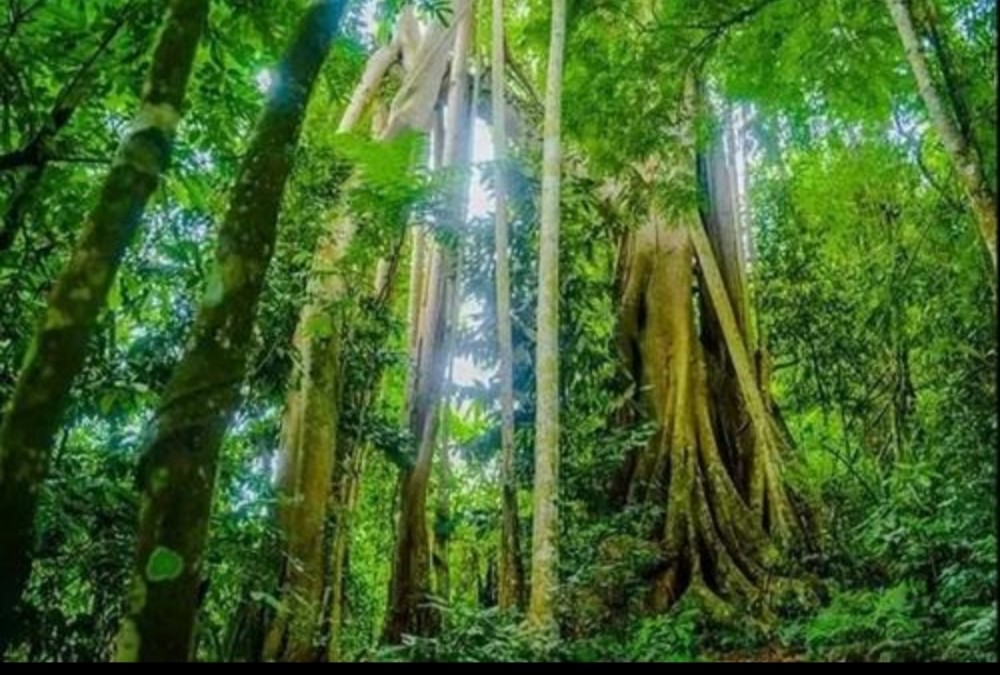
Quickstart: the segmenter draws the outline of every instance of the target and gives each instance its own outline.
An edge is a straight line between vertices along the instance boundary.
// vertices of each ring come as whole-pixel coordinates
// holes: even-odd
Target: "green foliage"
[[[696,661],[699,650],[697,618],[700,612],[695,605],[686,604],[667,614],[640,619],[626,629],[623,636],[607,636],[583,641],[570,647],[570,660],[653,663],[686,662]]]
[[[813,655],[834,660],[912,660],[923,655],[920,650],[926,648],[921,621],[914,616],[913,589],[907,584],[901,584],[881,591],[860,591],[835,594],[830,605],[819,613],[806,629],[806,642]]]
[[[995,294],[956,172],[932,129],[883,2],[874,0],[582,0],[571,2],[565,81],[560,310],[561,422],[560,636],[537,636],[495,609],[499,542],[499,429],[492,213],[458,224],[446,208],[448,192],[467,179],[491,194],[497,169],[506,171],[510,211],[517,478],[523,565],[529,562],[534,431],[534,372],[540,101],[547,57],[549,2],[508,2],[509,98],[518,113],[511,161],[434,174],[424,169],[428,143],[415,133],[384,143],[363,134],[337,135],[335,124],[374,44],[386,43],[404,0],[378,2],[374,35],[359,34],[371,6],[349,3],[351,35],[337,43],[313,103],[281,214],[280,235],[256,325],[243,404],[224,443],[205,562],[196,651],[201,660],[254,660],[278,601],[279,545],[273,476],[298,319],[316,243],[337,218],[351,218],[358,232],[341,265],[347,298],[307,325],[307,333],[340,340],[344,398],[338,443],[360,453],[363,480],[352,524],[345,585],[344,657],[352,661],[683,661],[738,656],[876,660],[993,660],[996,648],[996,341]],[[650,202],[634,166],[655,153],[674,156],[683,76],[701,61],[710,100],[734,105],[747,127],[745,214],[754,248],[750,276],[760,334],[773,361],[772,394],[795,443],[792,484],[817,498],[821,549],[797,560],[811,592],[769,591],[767,621],[739,606],[723,621],[689,598],[662,616],[648,613],[648,588],[663,555],[648,536],[663,519],[661,506],[620,509],[610,495],[624,455],[649,441],[651,426],[618,424],[630,412],[615,342],[617,245],[628,228],[648,217]],[[11,660],[108,660],[120,620],[139,509],[134,478],[144,430],[187,337],[196,299],[213,288],[211,249],[248,135],[265,99],[270,70],[307,0],[214,0],[171,167],[152,201],[102,315],[42,492],[34,570]],[[0,158],[37,136],[87,59],[95,58],[75,112],[49,145],[50,160],[20,215],[18,234],[0,257],[0,404],[9,399],[52,280],[66,259],[135,103],[165,2],[149,0],[9,0],[0,19]],[[407,236],[414,221],[426,226],[440,245],[461,249],[463,305],[454,353],[478,366],[477,378],[452,387],[457,403],[443,415],[452,436],[451,516],[434,533],[450,536],[452,593],[442,634],[384,650],[377,645],[385,610],[399,471],[413,465],[413,441],[401,420],[406,388]],[[991,186],[996,184],[995,1],[936,0],[959,94],[967,97],[971,132]],[[668,214],[692,203],[691,185],[665,178],[654,191]],[[163,548],[149,560],[149,582],[176,577],[185,563]],[[370,297],[378,261],[396,261],[397,285],[387,298]],[[12,203],[28,172],[0,169],[0,211]],[[451,14],[447,0],[412,0],[420,16],[434,22]],[[488,52],[487,3],[479,2],[476,54]],[[400,82],[394,67],[382,97],[388,101]],[[122,26],[103,50],[98,41],[117,20]],[[606,188],[621,183],[626,195],[609,200]],[[943,83],[942,63],[932,62],[933,77]]]
[[[446,627],[439,636],[433,638],[407,637],[403,645],[393,648],[383,648],[376,656],[378,660],[391,661],[441,662],[533,662],[557,660],[559,643],[550,637],[532,633],[525,628],[513,617],[502,616],[496,609],[488,610],[454,608],[444,612]]]

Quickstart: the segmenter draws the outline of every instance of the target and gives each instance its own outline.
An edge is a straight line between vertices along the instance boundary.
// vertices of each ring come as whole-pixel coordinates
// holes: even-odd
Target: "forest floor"
[[[751,650],[742,650],[709,654],[702,660],[710,662],[755,662],[759,663],[774,662],[805,662],[809,660],[804,654],[798,653],[776,645],[773,645]]]

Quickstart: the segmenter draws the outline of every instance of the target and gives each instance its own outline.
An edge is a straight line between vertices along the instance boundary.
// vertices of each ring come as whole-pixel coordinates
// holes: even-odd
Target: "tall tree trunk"
[[[437,486],[433,533],[434,550],[432,558],[435,578],[435,595],[446,605],[450,603],[451,592],[450,545],[451,512],[450,491],[451,476],[450,435],[451,393],[453,373],[452,366],[454,358],[450,345],[445,352],[450,360],[447,369],[448,373],[445,379],[444,404],[441,409],[440,436],[438,443]],[[449,310],[447,343],[453,343],[454,319],[457,315],[458,294],[454,292]]]
[[[337,436],[340,390],[341,321],[335,320],[336,307],[320,303],[318,299],[339,297],[344,287],[342,279],[334,270],[340,264],[345,252],[337,243],[349,237],[353,222],[350,218],[337,219],[341,229],[335,240],[328,236],[320,242],[315,253],[306,303],[301,313],[294,339],[297,358],[285,408],[279,475],[279,520],[285,540],[282,580],[282,607],[269,628],[264,657],[270,660],[313,661],[320,653],[316,641],[324,588],[324,532],[335,469],[343,461]]]
[[[336,662],[342,660],[342,638],[346,611],[345,595],[349,563],[351,532],[355,512],[360,493],[363,470],[371,449],[365,440],[357,435],[365,426],[365,421],[378,392],[383,374],[380,367],[347,370],[347,363],[357,363],[344,356],[341,361],[342,377],[345,386],[339,394],[345,414],[340,425],[341,462],[334,477],[334,490],[331,496],[330,555],[328,583],[330,596],[329,629],[327,647],[327,661]],[[399,265],[405,241],[402,237],[388,260],[378,266],[372,306],[365,308],[374,316],[391,311]],[[357,338],[349,333],[345,342],[348,347],[357,344]],[[377,128],[380,121],[374,123]]]
[[[13,635],[15,607],[29,578],[34,543],[34,523],[40,487],[47,472],[52,443],[68,403],[71,385],[83,365],[87,346],[123,256],[150,197],[168,163],[174,133],[180,118],[187,84],[208,11],[208,0],[173,0],[152,58],[139,110],[122,144],[70,259],[56,281],[0,428],[0,510],[5,521],[0,531],[0,656]]]
[[[345,491],[333,489],[344,481],[342,469],[352,461],[349,454],[361,451],[356,443],[340,443],[335,432],[344,402],[338,372],[343,367],[337,346],[346,329],[339,307],[347,289],[340,262],[351,246],[356,228],[350,213],[334,219],[335,225],[321,237],[310,273],[310,290],[296,330],[295,349],[299,357],[287,400],[278,489],[286,505],[278,516],[287,541],[281,594],[285,602],[270,626],[265,655],[272,660],[313,660],[319,656],[316,642],[324,590],[332,590],[336,638],[328,640],[327,653],[338,656],[342,580],[335,576],[343,571],[341,555],[332,551],[331,575],[324,575],[323,534],[329,506],[336,512],[346,512]],[[425,134],[447,64],[447,52],[440,47],[449,31],[437,27],[429,33],[390,110],[389,120],[403,120],[375,130],[375,135],[387,142],[410,130]],[[352,131],[380,86],[389,67],[399,58],[405,29],[414,18],[408,10],[400,17],[400,26],[393,43],[373,54],[338,128],[341,133]],[[332,533],[332,547],[346,550],[346,540],[339,534],[339,517]]]
[[[968,193],[974,215],[977,221],[981,236],[991,258],[995,272],[997,264],[996,235],[997,222],[995,189],[988,184],[982,163],[982,158],[978,157],[973,140],[959,126],[962,113],[947,105],[932,76],[926,55],[922,47],[907,0],[885,0],[901,39],[907,59],[913,72],[920,94],[928,110],[931,122],[938,134]]]
[[[552,0],[551,32],[545,104],[538,285],[536,375],[537,381],[535,468],[533,494],[533,528],[531,570],[531,590],[528,620],[533,627],[549,630],[555,625],[555,597],[558,585],[557,535],[558,529],[559,402],[559,245],[561,163],[562,157],[561,134],[562,77],[566,27],[566,0]]]
[[[501,528],[499,586],[499,607],[506,611],[520,606],[523,600],[523,572],[520,559],[517,498],[517,479],[515,471],[514,398],[513,385],[513,346],[511,318],[511,283],[506,185],[507,177],[507,150],[505,86],[505,50],[503,0],[492,0],[492,61],[491,78],[494,158],[496,300],[501,416]]]
[[[447,361],[447,371],[443,393],[444,405],[441,411],[441,427],[439,440],[438,485],[435,512],[433,561],[435,574],[436,594],[446,605],[450,603],[451,591],[450,541],[452,524],[451,511],[451,436],[450,417],[455,401],[454,370],[461,304],[461,271],[463,264],[463,252],[461,243],[451,253],[450,275],[447,281],[449,289],[449,304],[447,309],[445,357]],[[461,167],[461,174],[458,178],[452,196],[452,218],[461,240],[468,215],[469,173],[474,127],[477,114],[480,83],[480,75],[478,68],[473,78],[472,97],[466,108],[467,118],[459,131],[458,146],[455,151],[460,154],[456,161]],[[469,45],[474,44],[474,25],[470,25]]]
[[[347,287],[340,267],[356,231],[352,216],[331,216],[331,225],[319,238],[310,271],[307,296],[297,325],[293,345],[296,357],[286,401],[277,481],[279,498],[278,520],[285,540],[280,586],[282,604],[270,623],[264,650],[265,660],[313,661],[323,652],[317,640],[327,579],[323,544],[329,506],[338,507],[335,486],[343,481],[341,469],[348,461],[337,435],[342,404],[341,351],[345,327],[338,307]],[[401,57],[399,30],[391,43],[373,53],[340,121],[338,133],[352,133],[392,65]]]
[[[438,242],[430,240],[426,242],[429,268],[417,317],[419,329],[414,337],[412,375],[407,404],[409,428],[417,448],[414,466],[403,473],[400,484],[400,505],[386,619],[382,638],[390,644],[399,644],[404,634],[429,635],[438,628],[439,618],[428,602],[431,563],[426,514],[426,500],[437,430],[438,406],[441,398],[447,353],[446,346],[447,313],[455,290],[453,271],[456,264],[452,251]],[[468,57],[471,46],[473,19],[471,0],[456,0],[454,5],[456,29],[451,67],[443,148],[443,165],[446,170],[459,164],[468,122]],[[457,226],[461,212],[460,180],[450,186],[448,216]]]
[[[629,502],[665,505],[666,515],[654,535],[660,542],[662,564],[655,574],[651,605],[654,610],[666,609],[690,588],[710,594],[751,596],[755,581],[765,576],[759,560],[765,544],[764,532],[740,495],[723,462],[710,421],[710,406],[704,360],[696,335],[692,300],[693,276],[691,230],[684,222],[670,222],[660,214],[650,213],[648,222],[630,238],[625,293],[621,303],[621,336],[625,353],[633,355],[629,364],[647,416],[656,423],[656,433],[636,461],[629,488]]]
[[[753,599],[768,578],[775,551],[767,532],[782,537],[792,526],[777,454],[779,441],[758,385],[746,341],[746,316],[741,324],[710,238],[697,211],[681,204],[667,213],[652,207],[645,221],[624,243],[618,341],[638,406],[655,425],[656,433],[627,465],[628,502],[661,508],[665,512],[652,535],[660,544],[660,563],[655,570],[650,603],[652,610],[664,610],[690,589],[708,602],[710,608],[720,608],[720,600]],[[654,159],[647,177],[654,187],[662,174],[688,183],[687,190],[696,191],[693,121],[695,94],[694,79],[687,78],[681,137],[689,151],[686,165],[665,172]],[[714,366],[707,358],[709,351],[717,359],[725,358],[724,385],[736,391],[724,396],[709,386]],[[735,226],[722,204],[709,209],[708,229]],[[753,442],[733,448],[739,437],[732,425],[745,425],[744,413],[753,431]],[[728,180],[717,172],[711,184],[717,198]],[[704,311],[695,313],[693,296],[696,278]],[[740,414],[720,414],[719,406],[737,404]],[[740,293],[736,276],[729,276],[736,295]],[[700,275],[693,274],[696,260]]]
[[[275,244],[277,219],[312,89],[338,29],[345,0],[319,0],[308,7],[278,68],[277,80],[245,154],[227,212],[218,235],[215,266],[195,319],[192,337],[167,386],[152,427],[153,436],[144,453],[140,469],[142,500],[137,551],[128,611],[119,638],[119,661],[182,661],[190,659],[197,590],[203,571],[203,555],[220,445],[230,420],[241,402],[240,392],[256,309]]]
[[[353,519],[360,493],[361,479],[367,454],[365,447],[359,447],[348,454],[350,464],[344,473],[334,502],[336,511],[331,549],[330,580],[331,595],[330,632],[327,647],[327,662],[340,662],[343,657],[342,650],[346,578],[346,565]]]

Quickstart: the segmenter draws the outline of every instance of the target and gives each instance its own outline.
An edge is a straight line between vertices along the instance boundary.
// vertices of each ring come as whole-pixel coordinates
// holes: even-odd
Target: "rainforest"
[[[997,9],[995,0],[0,0],[0,662],[776,662],[995,661],[997,648]]]

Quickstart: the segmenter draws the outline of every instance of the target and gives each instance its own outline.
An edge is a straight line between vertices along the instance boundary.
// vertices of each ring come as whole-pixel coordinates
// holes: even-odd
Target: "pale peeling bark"
[[[218,237],[215,265],[195,319],[190,341],[165,390],[153,424],[140,469],[141,503],[137,551],[127,614],[120,633],[118,659],[122,661],[184,661],[191,658],[192,637],[197,606],[197,590],[203,574],[203,556],[220,445],[239,403],[256,310],[275,243],[278,215],[310,96],[337,30],[346,4],[343,0],[321,0],[309,5],[278,68],[278,77],[246,151]]]
[[[536,373],[537,384],[535,470],[533,492],[533,526],[531,572],[531,588],[528,621],[535,628],[549,630],[555,626],[555,598],[558,587],[557,532],[558,526],[559,405],[559,268],[560,189],[562,152],[561,137],[562,77],[566,27],[566,0],[553,0],[545,108],[539,250],[539,280],[538,285]]]
[[[71,256],[50,293],[46,309],[25,360],[0,430],[0,510],[4,521],[0,531],[0,655],[15,631],[15,609],[29,577],[34,544],[34,523],[40,486],[46,475],[53,441],[68,403],[71,385],[84,364],[87,345],[129,242],[168,162],[192,66],[208,12],[208,0],[173,0],[155,49],[140,107],[123,141]]]
[[[423,42],[419,25],[411,4],[407,4],[403,9],[400,15],[399,37],[401,42],[401,55],[404,69],[409,73],[416,69],[417,60],[420,54],[421,48]]]
[[[427,129],[432,121],[433,110],[440,94],[440,88],[428,87],[426,83],[441,83],[448,68],[450,51],[456,40],[456,29],[467,19],[471,9],[471,3],[460,0],[456,0],[453,22],[446,27],[436,23],[427,29],[412,70],[393,100],[391,114],[384,133],[384,138],[394,138],[406,129]]]
[[[408,425],[417,447],[414,466],[402,474],[400,488],[400,506],[386,618],[383,637],[387,643],[398,644],[405,634],[428,635],[439,627],[439,618],[428,604],[430,588],[430,549],[426,518],[426,501],[437,430],[438,408],[441,398],[447,352],[446,346],[447,314],[456,290],[454,272],[457,268],[453,253],[440,244],[430,240],[426,242],[429,267],[414,344],[411,397],[407,402]],[[446,170],[459,164],[468,122],[468,58],[471,47],[473,19],[470,0],[455,0],[454,48],[451,63],[442,163]],[[454,218],[461,218],[461,194],[458,185],[451,185],[449,213]]]
[[[502,610],[510,610],[520,605],[523,597],[523,573],[520,560],[515,459],[513,371],[513,346],[511,316],[511,284],[506,184],[507,152],[505,85],[505,41],[504,37],[503,0],[492,0],[492,58],[491,81],[494,156],[495,236],[497,339],[499,367],[501,418],[501,533],[499,579],[499,605]]]
[[[374,96],[392,65],[401,58],[402,40],[398,32],[396,36],[389,44],[382,47],[370,57],[360,82],[356,88],[338,126],[338,133],[344,133],[352,131],[355,127]]]
[[[334,343],[345,327],[336,307],[345,300],[345,283],[341,261],[351,247],[356,229],[349,213],[332,220],[336,225],[323,235],[310,274],[311,288],[296,331],[297,365],[288,394],[278,487],[284,505],[278,513],[287,544],[282,588],[283,608],[275,616],[270,627],[265,656],[272,660],[315,660],[320,653],[316,646],[320,627],[319,614],[325,589],[334,589],[335,604],[332,611],[338,636],[328,642],[327,651],[339,652],[339,629],[342,580],[334,574],[324,581],[324,561],[319,548],[329,507],[344,514],[346,492],[333,490],[343,482],[342,466],[352,460],[345,453],[361,451],[342,447],[336,436],[337,421],[344,402],[336,372],[342,364]],[[404,28],[412,16],[408,10],[401,18],[394,42],[373,55],[337,128],[341,134],[352,131],[380,85],[388,68],[399,58]],[[440,80],[414,80],[419,76],[411,72],[406,78],[410,98],[395,98],[389,117],[399,105],[417,113],[415,117],[425,117],[418,108],[433,100],[425,92],[440,90]],[[341,520],[336,518],[332,536],[334,573],[342,572],[337,547],[346,548],[346,541],[341,535]],[[374,133],[385,141],[408,130],[424,134],[427,129],[396,126],[390,133],[383,124],[374,123]],[[437,62],[420,69],[420,78],[443,70]],[[310,324],[324,327],[320,333],[310,329]],[[288,516],[288,511],[299,514],[298,518]],[[386,269],[386,280],[393,273]]]
[[[927,108],[932,123],[949,155],[954,166],[967,191],[982,239],[988,251],[995,271],[997,264],[996,235],[996,199],[995,192],[986,179],[981,158],[977,156],[972,139],[960,129],[956,120],[958,112],[946,103],[933,79],[908,3],[904,0],[885,0],[901,39],[907,60],[912,70],[921,96]]]

